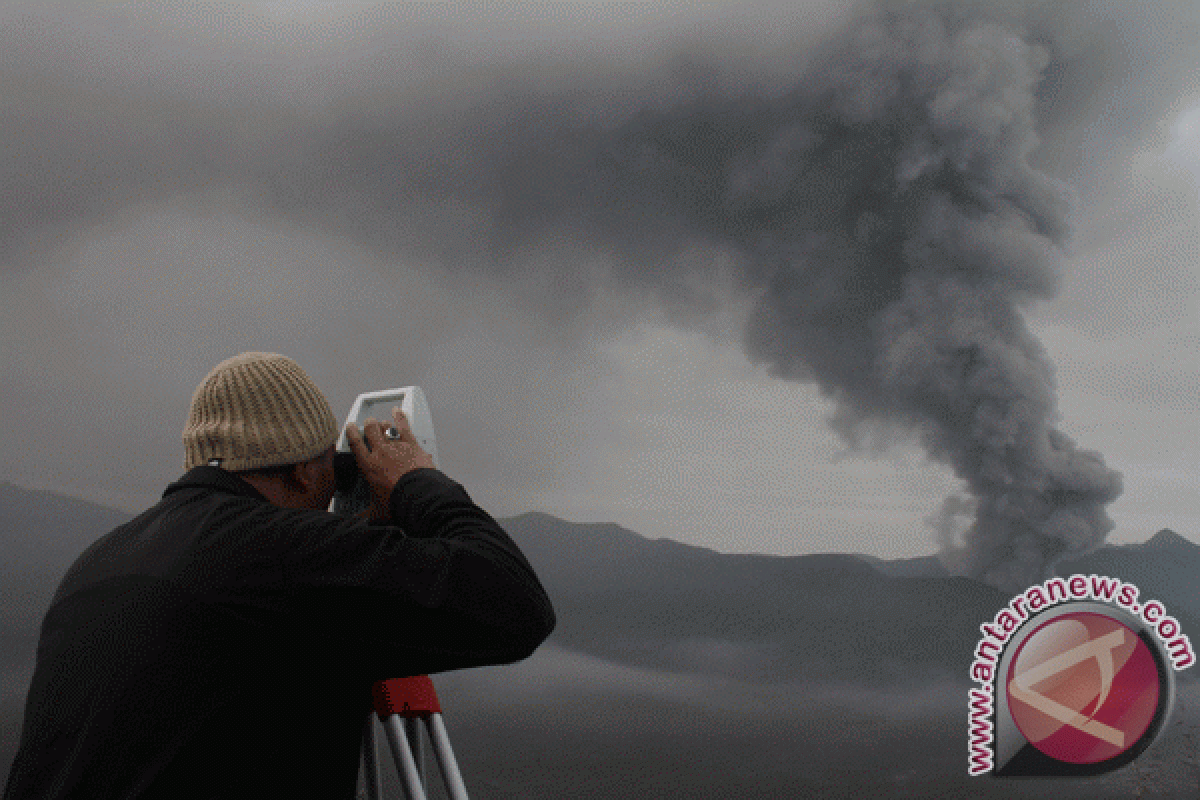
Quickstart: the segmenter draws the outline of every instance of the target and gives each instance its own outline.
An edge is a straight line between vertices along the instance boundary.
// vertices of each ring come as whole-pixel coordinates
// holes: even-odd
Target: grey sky
[[[181,471],[180,431],[191,390],[215,362],[245,349],[273,350],[296,358],[324,388],[340,417],[359,391],[418,382],[431,400],[443,467],[498,517],[536,508],[577,521],[615,521],[640,532],[732,551],[798,553],[832,550],[898,556],[930,553],[937,543],[925,521],[960,484],[948,468],[929,463],[914,438],[866,425],[867,450],[852,452],[824,421],[835,409],[812,383],[784,381],[743,354],[743,329],[756,308],[741,238],[697,221],[705,211],[648,194],[635,203],[627,173],[607,190],[580,189],[581,157],[617,142],[633,118],[664,126],[693,113],[749,125],[803,77],[831,74],[816,67],[857,24],[860,5],[847,3],[771,4],[487,4],[488,11],[448,11],[446,5],[316,3],[192,4],[184,17],[153,4],[1,4],[0,77],[6,111],[0,119],[0,292],[5,412],[0,479],[67,492],[136,511]],[[1196,392],[1200,384],[1200,122],[1200,14],[1191,3],[1149,3],[1132,16],[1123,3],[986,3],[999,28],[1048,56],[1035,88],[1033,167],[1073,189],[1065,257],[1046,269],[1058,292],[1034,292],[1019,308],[1057,370],[1059,429],[1123,474],[1124,493],[1108,507],[1114,541],[1142,540],[1164,525],[1200,537],[1200,450]],[[944,19],[978,20],[983,3],[925,3]],[[721,234],[701,242],[688,234],[699,228]]]

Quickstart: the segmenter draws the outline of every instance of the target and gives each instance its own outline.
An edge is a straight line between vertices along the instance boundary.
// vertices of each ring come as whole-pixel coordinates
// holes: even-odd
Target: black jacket
[[[68,570],[43,622],[19,748],[5,788],[5,800],[152,798],[353,798],[364,722],[370,709],[370,687],[376,680],[516,661],[529,656],[555,627],[549,598],[522,553],[491,517],[472,502],[462,487],[434,469],[418,469],[403,476],[391,496],[392,527],[339,515],[273,506],[248,483],[216,467],[197,467],[168,487],[160,503],[92,544]]]

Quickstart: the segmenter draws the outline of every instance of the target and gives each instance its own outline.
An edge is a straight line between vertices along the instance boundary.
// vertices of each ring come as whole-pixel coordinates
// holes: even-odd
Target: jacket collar
[[[267,502],[267,498],[251,485],[233,473],[217,467],[203,465],[192,468],[178,480],[170,484],[164,492],[163,497],[184,489],[206,489],[255,498]]]

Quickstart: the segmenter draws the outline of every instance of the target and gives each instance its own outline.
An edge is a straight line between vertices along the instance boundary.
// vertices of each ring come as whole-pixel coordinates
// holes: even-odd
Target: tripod
[[[453,800],[467,800],[467,794],[442,720],[440,704],[430,677],[424,675],[380,681],[373,685],[374,712],[383,724],[402,782],[407,800],[426,800],[426,776],[419,720],[424,719],[448,796]],[[366,794],[368,800],[383,800],[373,717],[368,715],[364,731],[363,748]]]

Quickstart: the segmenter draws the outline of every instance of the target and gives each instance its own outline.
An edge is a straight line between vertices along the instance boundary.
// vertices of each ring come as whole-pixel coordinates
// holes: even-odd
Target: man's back
[[[454,482],[432,469],[419,469],[403,477],[390,498],[393,528],[319,512],[270,505],[253,487],[219,468],[197,467],[168,489],[162,503],[98,541],[68,571],[44,621],[19,749],[4,798],[82,798],[353,797],[362,726],[370,707],[370,688],[374,680],[518,660],[529,655],[554,627],[553,610],[531,569],[512,541]]]

